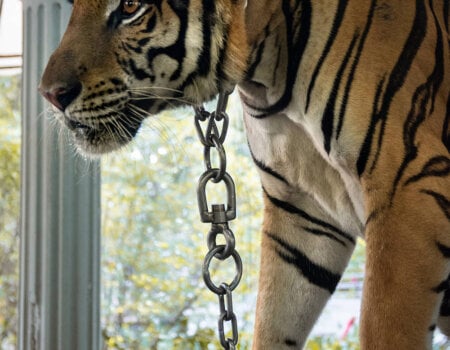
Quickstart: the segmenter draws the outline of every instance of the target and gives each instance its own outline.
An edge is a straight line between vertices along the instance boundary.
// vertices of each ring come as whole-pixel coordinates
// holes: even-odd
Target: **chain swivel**
[[[197,197],[201,221],[205,223],[223,223],[235,219],[236,215],[236,198],[234,182],[229,174],[225,172],[222,180],[225,184],[227,191],[227,204],[226,211],[218,210],[214,211],[214,205],[212,211],[209,211],[206,195],[206,186],[208,182],[219,174],[219,169],[212,169],[204,172],[204,174],[200,177],[197,189]]]
[[[197,195],[200,218],[203,223],[211,223],[211,228],[207,235],[208,252],[205,257],[202,270],[204,282],[209,289],[219,297],[219,303],[220,311],[218,323],[218,329],[220,342],[224,350],[235,350],[238,342],[238,334],[237,319],[233,310],[232,293],[239,283],[243,272],[241,257],[235,248],[235,237],[228,223],[236,218],[236,200],[235,185],[233,179],[226,171],[226,154],[223,145],[228,131],[229,119],[225,111],[229,93],[220,93],[216,109],[212,114],[201,107],[195,107],[195,125],[199,139],[204,147],[204,162],[206,170],[199,179],[197,190]],[[235,261],[236,275],[230,284],[222,283],[218,286],[212,281],[210,273],[210,265],[213,258],[223,261],[231,257]],[[206,186],[209,181],[215,183],[224,182],[227,194],[227,204],[213,204],[209,210],[206,192]],[[211,162],[211,151],[212,147],[217,151],[219,158],[219,168],[213,168]],[[225,338],[225,322],[230,322],[231,338]],[[217,235],[223,235],[226,244],[217,244]],[[201,122],[208,122],[204,133]],[[221,129],[216,123],[222,122]]]
[[[225,244],[223,252],[217,253],[214,257],[220,260],[225,260],[231,255],[233,250],[235,250],[235,238],[233,232],[229,228],[227,222],[222,224],[212,224],[211,230],[209,232],[207,237],[207,241],[208,247],[210,251],[217,247],[216,239],[219,234],[223,235],[225,239],[226,244]]]

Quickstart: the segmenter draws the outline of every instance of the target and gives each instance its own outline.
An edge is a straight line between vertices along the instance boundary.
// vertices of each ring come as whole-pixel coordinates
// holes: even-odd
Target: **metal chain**
[[[233,350],[237,348],[238,334],[237,319],[233,309],[232,293],[239,283],[243,272],[241,257],[235,248],[235,239],[233,231],[229,227],[229,222],[236,218],[236,199],[235,186],[232,178],[226,171],[227,162],[225,150],[223,146],[227,133],[229,124],[229,118],[225,111],[229,93],[220,93],[216,111],[211,113],[200,107],[195,107],[195,124],[198,136],[204,147],[204,162],[206,170],[200,178],[197,190],[197,197],[201,221],[205,223],[211,223],[211,228],[207,237],[208,250],[203,265],[203,278],[207,287],[218,296],[220,313],[218,323],[218,330],[220,342],[223,348],[227,350]],[[217,286],[212,280],[210,274],[210,265],[214,257],[222,261],[231,258],[235,261],[236,273],[235,277],[229,284],[224,282]],[[227,199],[227,204],[213,204],[209,210],[206,192],[206,185],[210,181],[216,184],[222,182],[226,185]],[[215,149],[219,158],[219,168],[213,168],[211,161],[211,149]],[[231,330],[231,338],[226,338],[225,331],[225,323],[228,322]],[[217,235],[223,235],[225,242],[224,246],[217,244]],[[207,124],[205,128],[201,128],[203,123]]]

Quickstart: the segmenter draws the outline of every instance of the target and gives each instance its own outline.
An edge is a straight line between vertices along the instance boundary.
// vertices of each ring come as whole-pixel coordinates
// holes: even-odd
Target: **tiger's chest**
[[[282,113],[265,118],[259,119],[244,112],[244,118],[249,144],[254,161],[260,171],[261,180],[264,188],[269,188],[272,194],[307,210],[311,203],[318,206],[326,215],[331,217],[342,229],[355,235],[363,235],[365,217],[361,186],[357,176],[348,169],[345,163],[325,153],[322,147],[320,138],[313,133],[313,128],[308,128],[307,124],[294,122],[291,118]]]
[[[291,33],[282,26],[274,24],[269,33],[254,51],[254,64],[248,72],[247,80],[239,84],[240,95],[244,106],[245,121],[249,143],[255,162],[260,169],[263,184],[280,198],[301,207],[316,205],[341,228],[356,235],[362,235],[366,216],[360,179],[357,167],[362,145],[370,122],[373,105],[365,96],[376,95],[378,77],[383,75],[385,68],[375,64],[372,54],[356,56],[357,40],[337,41],[325,59],[322,53],[327,51],[327,38],[319,35],[310,40],[304,41],[302,35],[303,23],[297,23],[300,30]],[[325,20],[316,19],[311,22],[312,30],[320,32]],[[351,32],[357,24],[344,28]],[[361,62],[361,69],[351,68]],[[373,67],[368,71],[362,67]],[[332,25],[329,20],[326,25]]]

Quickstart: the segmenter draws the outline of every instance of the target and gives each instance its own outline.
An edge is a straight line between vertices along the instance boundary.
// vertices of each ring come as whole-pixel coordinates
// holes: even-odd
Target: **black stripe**
[[[416,182],[426,177],[444,177],[450,175],[450,159],[445,156],[438,156],[429,160],[425,165],[419,174],[415,175],[410,178],[405,182],[405,186],[411,183]]]
[[[188,10],[189,8],[189,0],[181,2],[177,0],[168,0],[168,4],[172,7],[173,11],[177,14],[180,24],[180,26],[177,39],[174,44],[167,47],[157,47],[149,49],[147,53],[147,60],[150,68],[153,71],[152,67],[154,58],[162,54],[166,55],[178,62],[178,67],[172,74],[169,79],[172,81],[177,80],[181,74],[183,62],[186,56],[186,49],[185,42],[186,38],[189,14]]]
[[[347,106],[350,95],[350,91],[359,62],[362,55],[364,46],[370,29],[371,28],[376,8],[376,1],[373,1],[368,14],[368,18],[359,43],[356,56],[352,64],[351,68],[345,89],[338,120],[338,124],[336,130],[336,139],[339,138],[343,125]]]
[[[138,68],[134,60],[130,58],[128,61],[128,66],[136,79],[141,80],[149,79],[153,82],[155,80],[155,76],[154,75],[150,75],[149,73],[142,69]]]
[[[429,190],[422,190],[421,192],[429,195],[435,198],[436,201],[444,213],[446,217],[450,220],[450,201],[443,195],[433,191]]]
[[[444,294],[443,300],[441,304],[440,311],[440,316],[445,317],[449,317],[450,315],[450,289],[447,289]]]
[[[116,61],[121,67],[124,72],[128,75],[132,75],[132,73],[129,68],[128,65],[127,60],[122,58],[121,57],[117,52],[114,53],[116,60]]]
[[[106,110],[106,109],[110,110],[115,107],[119,110],[123,109],[119,107],[121,105],[119,101],[121,100],[123,101],[127,101],[129,97],[123,97],[118,101],[119,100],[114,100],[106,102],[102,102],[101,104],[97,105],[94,104],[94,102],[91,102],[90,105],[94,105],[96,107],[91,107],[91,106],[77,110],[74,110],[70,112],[73,113],[83,113],[89,115],[88,111],[89,113],[90,111],[92,116],[92,112],[96,112]],[[113,113],[108,113],[108,116],[118,114],[115,112],[111,112]],[[96,116],[92,118],[92,119],[96,119],[100,117],[96,115]],[[89,117],[85,119],[91,119],[90,117]]]
[[[373,209],[367,217],[365,224],[365,227],[367,227],[367,225],[373,221],[378,218],[382,211],[380,208],[375,208],[377,209]]]
[[[404,125],[403,136],[403,141],[405,149],[405,154],[401,165],[394,181],[391,196],[391,201],[396,192],[400,181],[408,165],[417,157],[418,149],[415,143],[415,140],[418,129],[425,120],[427,116],[427,111],[431,101],[430,115],[434,108],[434,104],[438,90],[442,83],[444,74],[444,60],[443,37],[442,32],[439,26],[438,20],[433,9],[432,11],[435,21],[435,25],[437,32],[437,40],[434,54],[435,60],[435,65],[433,70],[426,82],[417,88],[413,96],[411,108]]]
[[[430,332],[434,332],[436,328],[436,325],[434,324],[430,326],[429,329]]]
[[[149,18],[145,29],[139,32],[142,34],[147,34],[153,32],[154,28],[155,29],[157,22],[157,17],[156,13]],[[139,45],[143,46],[147,44],[150,40],[149,36],[140,40],[139,41]]]
[[[293,87],[295,84],[302,59],[310,36],[312,7],[311,0],[296,1],[295,8],[290,7],[291,0],[283,0],[282,8],[285,18],[287,42],[287,55],[288,59],[287,66],[287,71],[284,90],[282,97],[274,104],[266,108],[258,108],[254,106],[248,106],[262,114],[252,116],[256,118],[264,118],[277,113],[284,109],[291,102],[293,91]]]
[[[432,291],[436,293],[440,293],[446,291],[450,286],[450,281],[447,279],[446,279],[437,286],[432,289]]]
[[[444,121],[442,136],[442,141],[444,145],[447,149],[450,154],[450,93],[447,98],[447,102],[446,115]]]
[[[130,50],[131,51],[133,51],[133,53],[137,54],[141,54],[142,52],[142,47],[138,46],[133,46],[132,44],[125,42],[123,42],[123,45],[128,49],[127,52],[131,54]]]
[[[308,87],[307,94],[305,109],[305,113],[307,113],[309,108],[311,94],[316,82],[319,73],[322,67],[326,57],[327,57],[335,40],[337,37],[338,31],[343,19],[348,2],[347,0],[340,0],[338,5],[332,26],[330,33],[328,37],[327,42],[319,60],[312,75],[312,77]]]
[[[297,341],[290,339],[285,339],[285,342],[284,342],[286,346],[292,347],[296,347],[297,345]]]
[[[370,127],[365,139],[362,150],[365,154],[360,154],[358,161],[358,171],[360,175],[366,170],[366,164],[372,143],[373,133],[376,128],[377,124],[381,122],[379,133],[377,149],[371,169],[372,172],[379,158],[388,114],[394,97],[403,85],[414,59],[424,39],[426,32],[427,20],[426,9],[422,0],[416,0],[416,6],[415,17],[412,24],[412,28],[410,32],[398,59],[391,73],[385,90],[381,107],[379,111],[374,115],[372,115],[372,119]]]
[[[338,283],[341,277],[339,274],[336,274],[310,260],[308,257],[299,250],[269,232],[265,232],[267,236],[279,244],[287,253],[277,249],[278,255],[286,262],[295,266],[306,279],[311,283],[330,292],[332,294],[335,290]]]
[[[383,78],[378,84],[375,95],[373,103],[372,112],[372,116],[371,121],[369,125],[367,133],[362,145],[357,162],[357,170],[360,177],[365,170],[370,154],[371,146],[373,138],[375,133],[376,127],[378,121],[376,117],[377,115],[383,87],[385,83],[385,78]]]
[[[289,185],[288,181],[281,175],[277,172],[271,168],[269,167],[261,161],[255,158],[255,157],[250,147],[249,145],[249,147],[251,156],[256,166],[261,170],[271,175],[281,181],[287,185]]]
[[[443,243],[436,242],[436,244],[438,248],[441,252],[445,258],[450,258],[450,247],[448,247],[442,244]]]
[[[124,82],[119,78],[113,78],[109,79],[110,81],[113,85],[122,87],[121,91],[125,91],[126,90]]]
[[[348,240],[354,244],[355,244],[355,239],[349,234],[342,231],[336,227],[328,223],[310,215],[304,211],[294,206],[287,202],[282,201],[276,198],[269,195],[267,191],[263,188],[265,194],[272,204],[281,209],[290,213],[297,215],[306,220],[321,227],[326,228]]]
[[[275,65],[275,67],[278,67],[280,64],[282,48],[280,44],[278,44],[277,57]],[[277,79],[276,79],[278,75],[278,71],[276,68],[273,70],[272,79],[272,85],[274,86],[276,85]]]
[[[119,13],[117,9],[110,14],[110,15],[107,22],[107,27],[110,29],[116,29],[119,25],[121,21],[120,20],[120,11]]]
[[[403,85],[408,74],[413,61],[425,37],[428,22],[425,5],[422,0],[416,0],[416,13],[411,32],[410,33],[399,58],[390,76],[386,89],[382,105],[378,116],[378,120],[381,121],[381,127],[378,136],[378,140],[377,149],[371,169],[371,173],[373,171],[378,161],[384,137],[388,113],[394,97]]]
[[[339,87],[341,83],[344,73],[349,62],[358,38],[359,34],[356,32],[343,59],[340,67],[336,75],[331,91],[330,95],[327,102],[322,120],[321,126],[324,139],[324,148],[327,153],[331,152],[330,151],[331,145],[331,140],[333,132],[334,122],[334,114]]]
[[[261,62],[265,46],[265,42],[270,32],[269,27],[265,27],[265,36],[263,40],[259,45],[257,49],[255,60],[253,62],[250,66],[247,72],[246,77],[247,80],[251,80],[254,76],[257,67],[260,63]]]
[[[345,242],[344,241],[325,231],[317,229],[314,229],[302,226],[304,227],[302,227],[306,232],[319,236],[324,236],[329,238],[333,240],[346,247],[347,246]]]
[[[199,55],[197,63],[197,71],[200,76],[206,76],[209,72],[211,68],[211,29],[216,21],[215,10],[215,2],[208,0],[203,0],[202,30],[203,38],[203,43],[200,55]]]
[[[141,47],[146,46],[150,41],[150,39],[148,38],[145,38],[138,40],[137,44]],[[156,17],[154,16],[152,16],[152,19]],[[149,21],[149,23],[151,22],[153,21]]]

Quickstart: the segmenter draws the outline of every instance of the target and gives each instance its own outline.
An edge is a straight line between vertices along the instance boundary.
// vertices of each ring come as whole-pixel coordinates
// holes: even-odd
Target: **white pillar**
[[[100,178],[99,165],[86,163],[74,153],[64,134],[60,135],[51,127],[52,121],[48,114],[42,112],[48,107],[38,94],[37,87],[46,62],[62,36],[70,15],[70,6],[67,0],[23,0],[24,18],[23,116],[22,129],[21,264],[19,350],[98,350],[100,346],[100,285]]]

